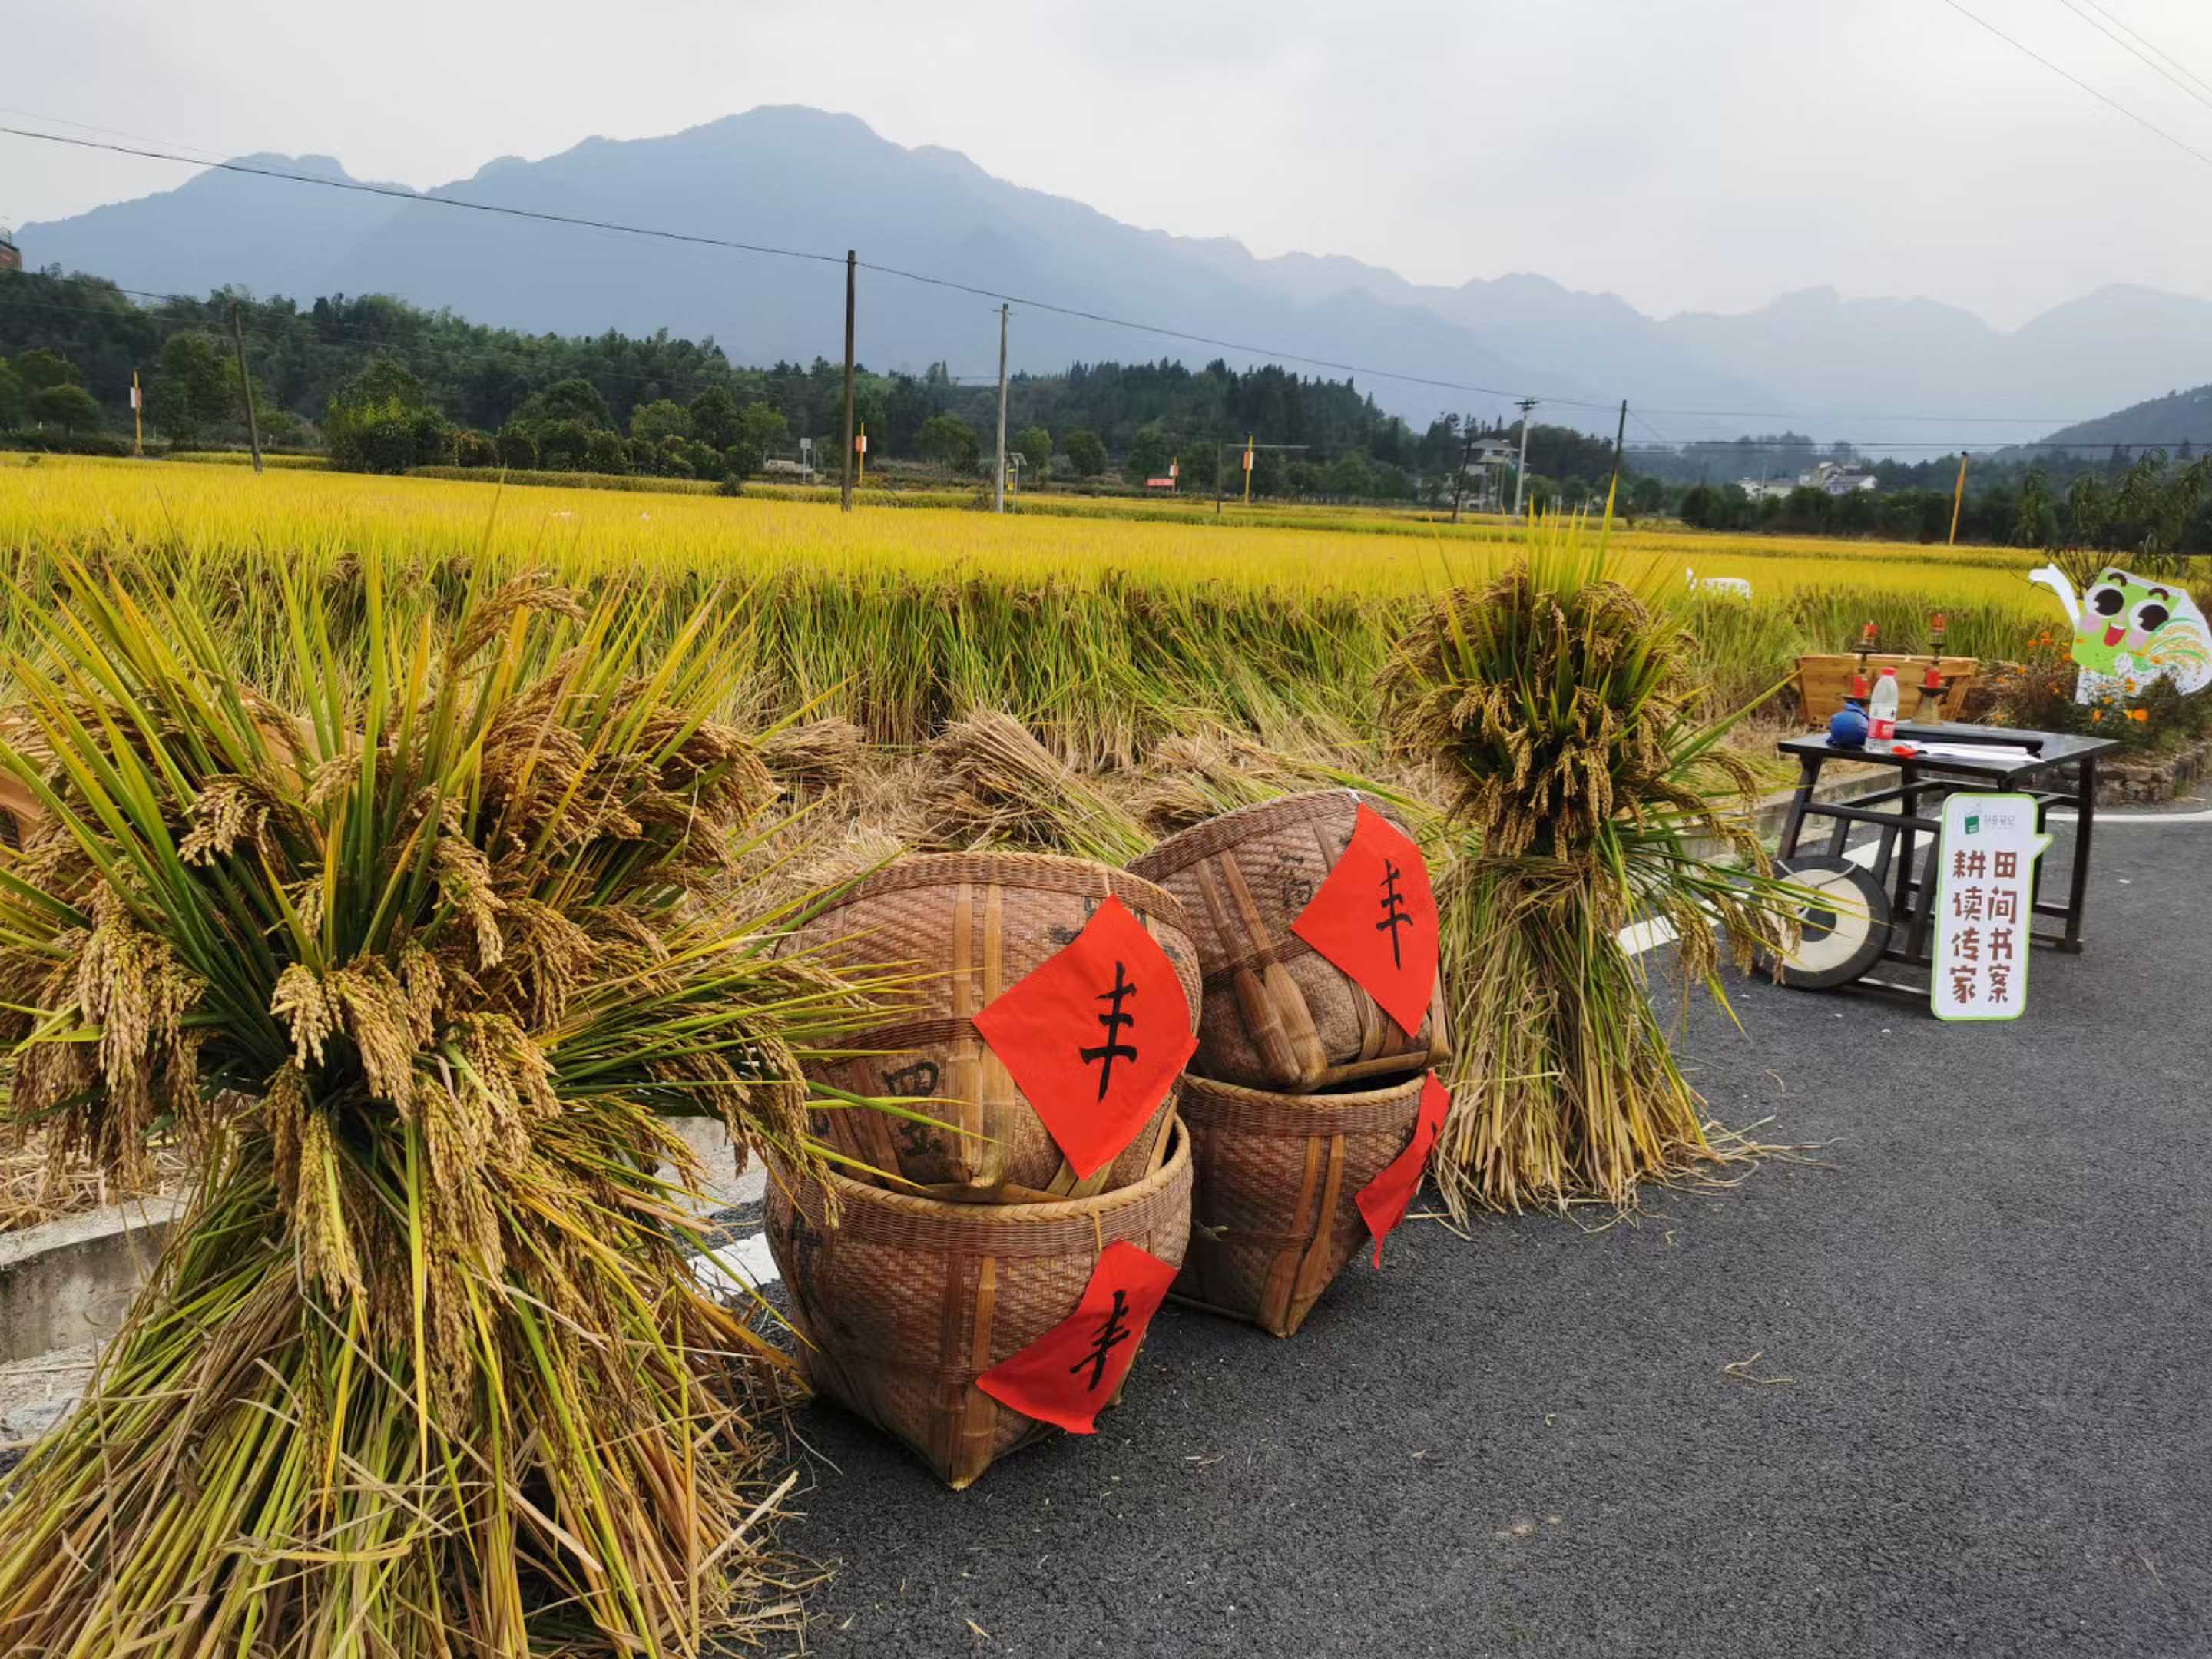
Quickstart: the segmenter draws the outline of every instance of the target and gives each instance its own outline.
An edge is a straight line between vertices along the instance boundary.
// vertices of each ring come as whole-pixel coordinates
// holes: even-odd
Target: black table
[[[2035,751],[2027,754],[1993,749],[1987,757],[1900,755],[1873,744],[1856,749],[1832,746],[1824,734],[1783,739],[1778,748],[1798,759],[1801,773],[1782,832],[1778,855],[1784,862],[1798,854],[1808,819],[1832,820],[1827,854],[1841,858],[1854,827],[1871,824],[1880,832],[1879,853],[1872,872],[1877,885],[1892,886],[1890,931],[1881,960],[1929,970],[1933,966],[1928,944],[1936,878],[1917,857],[1920,836],[1927,836],[1926,857],[1932,860],[1940,842],[1941,818],[1927,816],[1921,798],[1934,795],[1939,814],[1942,797],[1956,792],[2026,793],[2036,800],[2038,831],[2042,831],[2052,805],[2072,805],[2077,821],[2066,902],[2045,903],[2041,897],[2048,858],[2036,861],[2032,906],[2033,916],[2060,921],[2060,933],[2030,933],[2032,944],[2078,954],[2095,813],[2099,760],[2119,745],[2112,738],[1942,722],[1899,724],[1899,744],[2026,744]],[[1895,767],[1900,781],[1843,804],[1820,803],[1813,799],[1821,769],[1833,760]],[[2039,789],[2031,783],[2065,768],[2075,769],[2071,788]],[[1869,977],[1856,981],[1924,997],[1926,988],[1899,985]]]

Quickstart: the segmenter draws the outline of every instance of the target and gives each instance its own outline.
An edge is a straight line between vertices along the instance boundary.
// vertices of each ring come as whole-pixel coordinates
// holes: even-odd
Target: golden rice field
[[[1374,672],[1425,593],[1492,574],[1527,532],[1492,520],[1450,526],[1413,516],[1310,507],[1256,509],[1060,496],[1006,518],[960,507],[862,505],[848,516],[806,495],[696,495],[370,477],[317,471],[50,458],[0,465],[0,549],[27,594],[52,580],[55,555],[161,559],[219,596],[240,671],[282,696],[287,678],[271,602],[279,567],[344,583],[358,554],[382,551],[419,579],[425,605],[456,604],[467,570],[548,567],[577,585],[638,581],[668,592],[673,611],[719,586],[759,660],[761,712],[841,707],[882,741],[915,742],[969,703],[994,702],[1030,716],[1073,754],[1103,760],[1127,754],[1143,734],[1200,711],[1271,738],[1323,724],[1357,728]],[[1949,613],[1953,651],[2006,656],[2051,618],[2048,598],[2024,580],[2027,556],[1996,550],[1615,530],[1610,542],[1626,561],[1749,581],[1752,603],[1710,598],[1690,606],[1710,678],[1723,700],[1744,699],[1776,681],[1800,650],[1843,648],[1871,617],[1891,640],[1918,645],[1930,610]],[[19,638],[21,620],[10,615],[0,638]]]

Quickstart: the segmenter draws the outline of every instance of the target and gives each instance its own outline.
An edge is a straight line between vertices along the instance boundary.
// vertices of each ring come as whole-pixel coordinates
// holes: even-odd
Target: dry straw
[[[1539,530],[1529,556],[1486,587],[1449,591],[1404,641],[1382,683],[1396,736],[1419,757],[1441,761],[1457,787],[1442,841],[1449,860],[1442,881],[1445,963],[1455,1045],[1453,1106],[1431,1166],[1455,1218],[1476,1206],[1558,1206],[1584,1196],[1626,1206],[1644,1180],[1676,1175],[1729,1155],[1707,1135],[1701,1100],[1683,1079],[1649,998],[1643,969],[1616,937],[1632,921],[1671,927],[1685,983],[1702,983],[1724,1002],[1719,971],[1784,939],[1787,930],[1765,854],[1752,830],[1753,774],[1721,741],[1742,709],[1715,723],[1698,718],[1693,642],[1681,628],[1674,587],[1661,572],[1623,580],[1608,560],[1602,532],[1557,524]],[[1730,868],[1707,862],[1716,848],[1735,861]]]
[[[853,1027],[861,995],[805,958],[778,958],[724,895],[732,833],[771,789],[750,743],[701,713],[738,696],[747,665],[709,605],[673,621],[618,596],[588,608],[540,578],[470,586],[447,629],[401,605],[375,554],[329,599],[280,575],[282,622],[302,695],[297,725],[240,686],[205,611],[174,584],[58,572],[70,596],[8,665],[29,732],[0,744],[0,763],[40,805],[21,853],[0,863],[0,1028],[10,1056],[5,1117],[125,1182],[143,1178],[150,1133],[179,1136],[203,1171],[190,1208],[79,1412],[27,1455],[0,1503],[0,1654],[78,1655],[696,1654],[715,1628],[753,1632],[791,1616],[762,1536],[777,1496],[754,1402],[771,1362],[746,1323],[701,1293],[684,1265],[699,1243],[656,1168],[687,1161],[664,1115],[710,1114],[793,1170],[812,1170],[799,1062]],[[357,680],[329,641],[358,629]]]

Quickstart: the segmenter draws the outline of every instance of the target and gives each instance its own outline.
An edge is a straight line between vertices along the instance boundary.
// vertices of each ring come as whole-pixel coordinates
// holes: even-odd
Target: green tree
[[[498,464],[515,471],[532,470],[538,465],[538,453],[537,442],[528,432],[515,427],[503,427],[495,438]]]
[[[540,466],[551,471],[580,471],[586,465],[587,453],[592,432],[584,422],[571,418],[547,422],[535,430]]]
[[[551,420],[574,420],[594,430],[606,430],[612,422],[605,398],[592,383],[578,376],[556,382],[538,396],[542,404],[542,418]]]
[[[1041,483],[1048,475],[1053,453],[1053,442],[1049,433],[1044,426],[1033,424],[1023,429],[1012,446],[1023,458],[1024,476],[1030,480]]]
[[[341,386],[335,395],[341,404],[366,406],[373,404],[394,403],[404,409],[418,408],[428,400],[419,378],[397,358],[381,352],[371,356],[352,377]]]
[[[1164,475],[1171,458],[1167,439],[1157,425],[1148,424],[1138,428],[1132,437],[1123,465],[1124,477],[1132,483],[1141,484],[1146,478]]]
[[[915,439],[916,450],[926,459],[934,460],[957,473],[973,471],[979,448],[973,428],[962,418],[950,414],[939,414],[924,422]]]
[[[739,433],[739,408],[729,390],[717,385],[701,392],[691,401],[688,410],[692,438],[720,452],[736,441]]]
[[[26,392],[20,377],[4,359],[0,359],[0,432],[21,427],[27,417]]]
[[[42,425],[56,425],[70,434],[99,431],[102,421],[99,403],[81,386],[70,384],[47,385],[30,393],[27,400],[31,417]]]
[[[1366,456],[1355,450],[1339,456],[1327,467],[1325,488],[1329,495],[1343,498],[1364,498],[1375,494],[1374,475]]]
[[[591,432],[586,441],[584,459],[586,468],[590,471],[616,475],[627,475],[631,470],[628,448],[623,440],[611,430],[595,430]]]
[[[788,420],[782,413],[763,401],[755,401],[746,406],[739,420],[739,440],[757,452],[763,459],[787,441],[789,430]]]
[[[658,447],[669,438],[687,439],[692,435],[691,416],[683,405],[665,398],[638,406],[631,414],[630,435]]]
[[[15,356],[12,365],[27,393],[33,393],[55,386],[83,385],[84,376],[76,365],[55,351],[41,347],[22,351]]]
[[[157,429],[179,446],[190,447],[243,413],[231,400],[235,374],[214,337],[196,331],[173,335],[165,344],[147,395],[147,416]]]
[[[1095,477],[1104,471],[1108,461],[1108,453],[1104,443],[1096,433],[1087,428],[1079,428],[1069,434],[1062,444],[1061,450],[1079,477]]]

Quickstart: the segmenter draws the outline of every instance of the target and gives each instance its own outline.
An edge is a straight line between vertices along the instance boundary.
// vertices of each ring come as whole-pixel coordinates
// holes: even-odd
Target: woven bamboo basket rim
[[[1324,808],[1340,808],[1346,800],[1367,805],[1395,822],[1396,816],[1388,802],[1369,793],[1347,787],[1306,792],[1244,806],[1194,825],[1159,842],[1151,852],[1131,862],[1131,872],[1154,881],[1181,873],[1197,863],[1279,828],[1309,822],[1322,815]]]
[[[1177,1109],[1182,1115],[1207,1125],[1291,1139],[1403,1128],[1407,1100],[1418,1097],[1428,1078],[1423,1070],[1382,1086],[1344,1092],[1297,1094],[1254,1088],[1186,1073]]]
[[[1099,1249],[1106,1238],[1106,1219],[1129,1211],[1140,1212],[1136,1223],[1122,1220],[1114,1228],[1117,1236],[1149,1231],[1154,1222],[1141,1212],[1173,1205],[1176,1188],[1190,1169],[1191,1145],[1188,1133],[1178,1116],[1171,1121],[1172,1149],[1160,1167],[1141,1181],[1087,1198],[1006,1205],[953,1203],[866,1184],[832,1170],[823,1171],[823,1184],[836,1194],[841,1209],[836,1230],[866,1242],[911,1248],[933,1254],[987,1254],[1000,1259],[1061,1255]],[[793,1198],[804,1207],[807,1194],[802,1187]]]
[[[1117,896],[1133,910],[1151,915],[1191,937],[1192,925],[1182,902],[1158,884],[1128,872],[1091,860],[1054,854],[1019,852],[908,853],[840,895],[822,914],[826,915],[869,897],[927,886],[963,883],[994,884],[1088,897]]]

